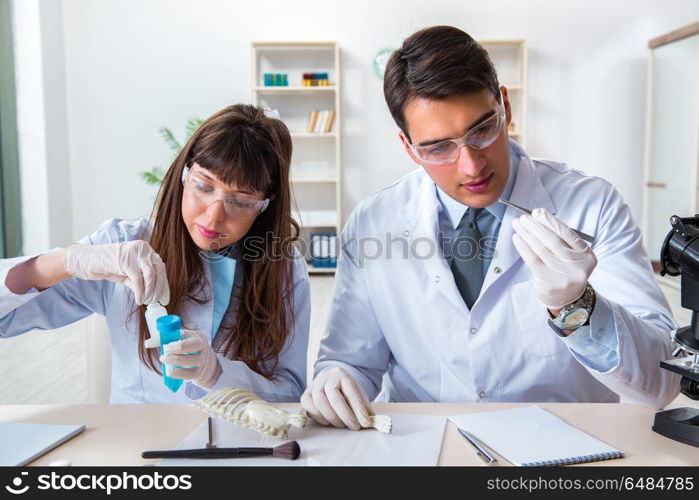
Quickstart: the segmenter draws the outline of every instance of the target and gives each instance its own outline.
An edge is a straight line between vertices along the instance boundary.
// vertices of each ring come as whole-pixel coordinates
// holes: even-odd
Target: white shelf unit
[[[488,51],[490,57],[496,68],[500,84],[507,88],[512,110],[512,123],[508,132],[510,137],[526,149],[527,87],[527,54],[526,41],[519,39],[501,39],[499,40],[479,40],[480,44]]]
[[[261,41],[251,43],[251,81],[252,103],[277,110],[290,131],[294,149],[292,157],[291,178],[297,209],[293,213],[301,228],[301,235],[306,252],[310,243],[310,234],[314,232],[339,234],[341,229],[341,116],[340,51],[336,41],[305,42]],[[332,131],[328,133],[310,133],[305,130],[311,110],[335,110],[335,117]],[[329,86],[302,86],[302,73],[329,73]],[[289,87],[264,86],[264,73],[288,73]],[[332,274],[335,268],[317,268],[309,265],[309,273]]]
[[[252,89],[257,92],[272,93],[296,93],[333,92],[337,90],[336,86],[320,86],[316,87],[308,86],[289,86],[285,87],[265,86],[256,86]]]

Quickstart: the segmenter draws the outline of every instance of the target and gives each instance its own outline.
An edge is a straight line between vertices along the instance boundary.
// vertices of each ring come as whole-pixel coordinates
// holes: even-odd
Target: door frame
[[[652,102],[653,94],[653,63],[654,49],[695,35],[699,34],[699,21],[654,38],[648,42],[649,52],[647,66],[645,143],[644,150],[644,172],[642,226],[644,244],[650,254],[647,237],[649,233],[650,201],[650,190],[655,182],[651,178],[651,163],[653,124]],[[699,119],[695,133],[695,139],[697,157],[693,174],[692,206],[695,213],[699,213]],[[653,268],[655,272],[659,271],[661,264],[656,256],[650,255]],[[699,115],[699,82],[697,88],[697,112]],[[699,52],[696,59],[699,65]],[[677,214],[681,216],[686,216],[691,214]]]
[[[11,0],[0,0],[0,258],[16,257],[22,253],[22,237],[19,159],[17,133],[16,91],[15,84],[12,15]]]

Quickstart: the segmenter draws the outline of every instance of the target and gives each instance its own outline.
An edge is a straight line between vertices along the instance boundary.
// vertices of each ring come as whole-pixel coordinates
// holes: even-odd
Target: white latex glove
[[[209,344],[203,332],[196,330],[181,329],[181,340],[163,345],[164,354],[158,360],[165,364],[167,376],[177,379],[190,380],[198,386],[209,389],[217,382],[222,372],[220,364],[213,349]]]
[[[532,211],[532,216],[525,215],[513,221],[513,227],[517,233],[513,235],[513,243],[534,276],[534,290],[539,300],[550,309],[559,309],[577,300],[583,295],[589,278],[597,263],[596,256],[590,247],[570,228],[545,209],[540,208]]]
[[[145,240],[136,240],[127,242],[101,245],[90,245],[74,244],[66,248],[64,260],[66,272],[75,277],[86,280],[99,280],[104,279],[124,284],[134,291],[135,302],[139,305],[160,302],[163,306],[169,303],[170,294],[165,265],[160,257]]]
[[[301,405],[313,419],[323,425],[331,424],[336,427],[347,427],[353,430],[358,430],[362,427],[370,427],[368,416],[373,414],[370,408],[368,398],[362,387],[343,369],[337,367],[328,369],[320,373],[312,382],[301,397]]]

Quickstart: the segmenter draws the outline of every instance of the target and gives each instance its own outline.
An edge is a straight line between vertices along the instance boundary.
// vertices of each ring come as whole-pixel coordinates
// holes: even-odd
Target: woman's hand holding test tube
[[[161,356],[159,361],[167,365],[167,375],[172,378],[188,380],[201,387],[209,389],[217,382],[222,372],[220,364],[213,349],[209,344],[203,332],[196,330],[181,329],[182,340],[165,344],[163,348],[165,354]]]

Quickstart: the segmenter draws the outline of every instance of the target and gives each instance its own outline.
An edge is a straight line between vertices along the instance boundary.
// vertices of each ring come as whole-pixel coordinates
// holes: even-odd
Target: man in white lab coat
[[[322,340],[314,378],[301,399],[305,409],[320,423],[353,428],[368,425],[369,401],[516,402],[618,402],[620,397],[659,409],[678,394],[679,377],[659,367],[659,362],[672,356],[670,333],[676,325],[662,292],[656,284],[640,232],[620,194],[606,181],[551,161],[533,160],[507,134],[512,118],[507,88],[500,86],[488,53],[465,32],[443,25],[415,32],[389,59],[384,79],[384,93],[407,154],[421,167],[358,205],[341,234],[342,250],[326,335]],[[535,211],[528,216],[497,201],[501,198]],[[588,245],[573,229],[595,237]]]

